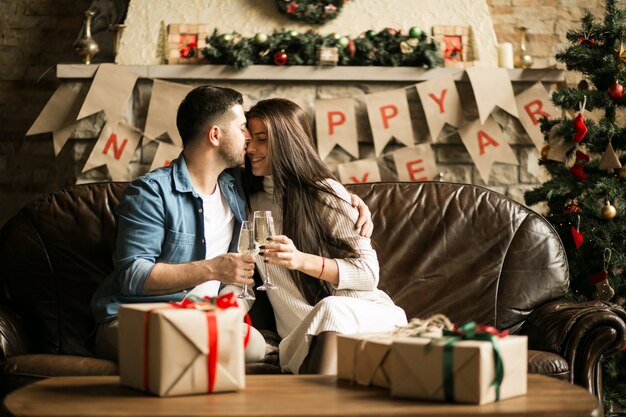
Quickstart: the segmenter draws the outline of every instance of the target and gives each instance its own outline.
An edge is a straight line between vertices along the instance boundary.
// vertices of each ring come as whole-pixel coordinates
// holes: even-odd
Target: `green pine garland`
[[[536,189],[529,191],[525,194],[526,203],[531,205],[546,201],[550,210],[548,218],[559,234],[565,246],[570,268],[570,298],[578,301],[596,299],[597,290],[590,277],[605,269],[605,251],[610,250],[611,257],[607,267],[609,284],[616,291],[611,301],[623,307],[626,305],[626,179],[619,176],[617,172],[610,173],[599,169],[599,163],[609,141],[618,155],[626,150],[626,127],[617,125],[616,110],[626,108],[626,98],[611,98],[607,91],[617,82],[626,85],[626,65],[620,62],[618,53],[622,44],[626,45],[626,9],[616,7],[616,0],[607,0],[604,21],[598,23],[589,12],[583,17],[581,28],[569,31],[567,35],[570,45],[556,56],[557,60],[566,64],[568,70],[581,72],[587,78],[576,87],[560,87],[552,96],[554,103],[561,108],[578,112],[581,104],[586,100],[584,121],[588,130],[580,148],[571,140],[575,130],[571,119],[542,120],[541,129],[545,138],[564,138],[569,141],[570,149],[568,156],[572,158],[577,148],[591,157],[584,169],[587,179],[583,181],[576,179],[565,164],[543,158],[540,162],[549,172],[551,179]],[[615,403],[626,408],[626,356],[623,352],[604,361],[603,369],[605,409],[610,411]],[[611,220],[604,219],[600,213],[605,201],[610,201],[617,210],[617,216]],[[571,233],[571,226],[577,227],[584,236],[582,245],[576,249]],[[587,117],[590,110],[603,110],[603,116],[597,123]],[[622,153],[620,164],[626,165],[626,154]]]
[[[236,32],[219,34],[216,29],[212,35],[207,37],[207,46],[202,51],[205,61],[210,64],[232,65],[239,69],[253,65],[276,65],[274,54],[284,52],[287,56],[286,65],[318,65],[317,51],[319,47],[338,47],[338,65],[351,66],[411,66],[429,68],[443,65],[443,60],[438,50],[437,44],[429,41],[425,33],[416,28],[411,28],[408,34],[389,28],[379,32],[369,31],[353,39],[337,34],[321,35],[311,30],[301,34],[291,30],[278,30],[269,35],[260,33],[253,37],[245,37]]]
[[[277,0],[277,6],[281,12],[290,18],[303,21],[312,24],[320,25],[337,17],[339,14],[346,0],[329,0],[325,1],[305,0]]]

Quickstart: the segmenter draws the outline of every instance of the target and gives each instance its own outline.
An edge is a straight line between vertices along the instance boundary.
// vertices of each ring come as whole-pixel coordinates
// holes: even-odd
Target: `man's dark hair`
[[[187,94],[179,106],[177,114],[177,128],[182,139],[183,147],[187,145],[211,125],[214,124],[234,106],[243,104],[243,99],[242,94],[233,89],[218,87],[207,85],[203,85],[195,88]]]

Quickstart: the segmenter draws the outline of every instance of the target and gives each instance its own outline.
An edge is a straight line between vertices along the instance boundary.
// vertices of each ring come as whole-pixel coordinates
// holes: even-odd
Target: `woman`
[[[250,109],[247,116],[251,140],[247,145],[246,172],[244,183],[250,211],[271,210],[274,218],[275,234],[268,243],[261,246],[258,260],[265,262],[276,288],[268,291],[268,296],[274,310],[278,332],[282,339],[279,347],[281,367],[287,372],[336,374],[336,334],[385,331],[406,324],[406,315],[384,292],[378,289],[379,267],[376,254],[369,239],[360,236],[353,228],[359,213],[351,206],[348,191],[337,181],[315,151],[309,122],[303,110],[294,103],[285,99],[270,99],[261,101]],[[259,268],[262,275],[265,268]]]

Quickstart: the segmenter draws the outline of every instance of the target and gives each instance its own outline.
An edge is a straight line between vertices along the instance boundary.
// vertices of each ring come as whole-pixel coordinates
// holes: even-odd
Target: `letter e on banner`
[[[403,148],[397,151],[393,152],[393,154],[399,181],[410,181],[414,182],[425,181],[434,178],[437,173],[433,152],[430,144],[422,144],[412,147]]]

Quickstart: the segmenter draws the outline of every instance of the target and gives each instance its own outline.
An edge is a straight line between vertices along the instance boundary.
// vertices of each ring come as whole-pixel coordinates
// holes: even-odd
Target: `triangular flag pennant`
[[[434,153],[430,144],[426,143],[411,147],[403,148],[393,152],[393,156],[395,163],[399,181],[410,181],[414,182],[425,181],[432,179],[437,175],[437,171],[435,163]]]
[[[359,157],[357,129],[355,110],[355,100],[352,98],[333,99],[317,100],[315,106],[315,113],[316,131],[318,151],[320,157],[323,161],[337,144],[355,158]]]
[[[548,93],[541,83],[539,82],[516,96],[516,103],[519,114],[519,120],[537,149],[541,150],[544,142],[544,137],[540,129],[539,120],[542,116],[551,119],[557,119],[561,114],[552,102]]]
[[[443,77],[441,78],[417,84],[416,88],[423,107],[432,142],[436,142],[439,135],[446,123],[452,126],[459,128],[464,124],[464,120],[460,97],[456,88],[453,77]]]
[[[114,125],[120,120],[123,111],[130,97],[139,74],[127,70],[115,64],[100,64],[89,91],[78,116],[79,119],[101,111],[105,112],[107,123]]]
[[[518,164],[515,154],[505,138],[501,128],[491,116],[483,126],[478,119],[472,123],[460,129],[459,134],[464,144],[476,166],[479,173],[484,182],[488,183],[491,170],[494,162],[498,162],[516,165]]]
[[[381,180],[379,168],[376,160],[366,159],[356,161],[344,164],[338,165],[338,171],[340,179],[343,184],[347,184],[371,182],[380,182]]]
[[[407,146],[413,146],[414,141],[408,103],[406,95],[406,90],[402,88],[403,89],[391,90],[378,93],[365,95],[365,99],[371,128],[373,134],[375,153],[378,155],[383,152],[386,145],[394,138]]]
[[[59,153],[78,123],[76,119],[83,101],[84,93],[79,89],[75,89],[63,82],[49,100],[29,130],[25,135],[32,135],[49,132],[52,132],[53,136],[54,152],[56,156]]]
[[[137,147],[141,138],[141,134],[135,129],[124,123],[120,122],[115,125],[106,123],[84,167],[82,173],[89,170],[106,164],[113,181],[128,181],[128,167],[135,150]]]
[[[485,124],[491,113],[496,106],[500,108],[513,116],[518,117],[517,107],[514,93],[507,69],[503,68],[487,68],[476,67],[466,69],[475,97],[481,124]]]
[[[144,133],[145,138],[149,141],[154,140],[166,132],[175,145],[182,147],[182,141],[176,125],[176,121],[177,111],[180,104],[185,97],[193,88],[192,86],[158,80],[154,80]]]
[[[159,141],[157,150],[154,157],[150,170],[151,171],[158,168],[170,165],[171,161],[175,159],[181,154],[182,148],[177,146],[162,142]]]
[[[622,166],[617,155],[612,146],[611,142],[609,141],[600,162],[598,167],[600,170],[604,170],[612,174],[613,170],[621,168]]]

